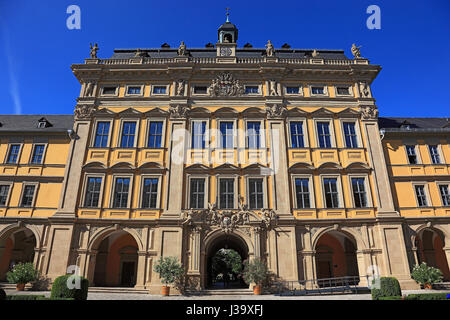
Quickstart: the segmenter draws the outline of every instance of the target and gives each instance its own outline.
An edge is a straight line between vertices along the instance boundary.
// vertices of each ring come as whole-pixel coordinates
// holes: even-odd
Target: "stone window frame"
[[[14,182],[10,181],[0,181],[0,186],[9,186],[8,192],[5,203],[4,205],[0,205],[1,208],[9,207],[9,203],[11,198],[12,190],[14,186]]]
[[[336,84],[334,85],[335,95],[337,97],[354,97],[353,85],[351,84]],[[344,87],[349,89],[349,93],[347,94],[339,94],[338,92],[338,88],[344,88]]]
[[[313,119],[314,123],[315,145],[316,144],[315,148],[318,149],[332,149],[337,148],[337,143],[336,132],[334,124],[334,119],[330,117],[328,118],[324,118],[320,117],[322,118],[315,118]],[[331,146],[330,148],[322,148],[320,147],[318,130],[317,123],[320,122],[328,122],[330,126],[329,125],[331,140],[330,138]]]
[[[342,148],[349,149],[357,149],[364,148],[364,146],[361,132],[361,128],[358,119],[345,117],[347,118],[341,118],[340,117],[339,122],[341,129],[342,144]],[[353,148],[347,147],[346,144],[344,127],[344,123],[348,123],[351,122],[355,124],[355,131],[357,139],[358,146]]]
[[[119,94],[119,90],[120,86],[116,84],[110,84],[112,85],[106,84],[102,84],[100,88],[101,88],[100,92],[101,92],[100,96],[105,97],[117,97]],[[116,87],[115,94],[104,94],[104,88],[106,88],[107,87]]]
[[[125,96],[128,97],[139,97],[144,96],[145,86],[145,84],[139,83],[137,84],[126,84],[125,89]],[[129,94],[128,91],[130,87],[140,87],[140,94]]]
[[[238,120],[237,118],[233,118],[229,117],[231,118],[222,118],[218,119],[216,118],[217,129],[218,135],[216,138],[215,149],[224,150],[234,150],[239,148],[239,135],[238,124]],[[221,133],[220,128],[220,123],[223,122],[233,122],[233,147],[231,148],[223,148],[222,145]]]
[[[250,83],[246,83],[242,84],[244,88],[244,92],[243,96],[251,96],[255,97],[263,96],[263,85],[262,83],[254,82],[248,82]],[[245,93],[247,85],[249,87],[258,87],[258,93]]]
[[[312,83],[308,84],[309,92],[309,96],[312,97],[329,97],[329,94],[328,85],[323,83]],[[313,94],[312,91],[312,87],[321,87],[322,85],[324,89],[324,93],[322,94]]]
[[[425,208],[432,207],[432,199],[430,195],[428,182],[424,181],[415,181],[411,183],[411,184],[414,196],[416,203],[416,208]],[[419,204],[416,191],[416,186],[424,186],[425,198],[427,205],[425,206],[419,206]]]
[[[406,164],[409,165],[416,165],[423,164],[422,158],[420,153],[420,149],[415,141],[411,143],[408,142],[410,141],[403,141],[403,148],[405,153],[406,159]],[[412,164],[409,162],[409,158],[407,148],[407,146],[414,146],[415,154],[416,154],[417,162],[416,164]]]
[[[125,174],[117,173],[112,175],[111,180],[112,185],[110,189],[111,191],[109,202],[109,208],[112,209],[119,209],[123,210],[127,209],[131,209],[132,202],[133,198],[134,184],[134,175],[132,174]],[[129,178],[130,180],[130,184],[128,193],[127,206],[118,208],[114,207],[114,196],[116,184],[116,179],[119,178]]]
[[[146,119],[145,135],[144,144],[144,148],[147,149],[162,149],[166,147],[165,138],[166,140],[166,134],[167,118],[163,117],[151,117],[151,116]],[[153,122],[163,122],[162,128],[161,143],[161,147],[157,148],[152,148],[148,147],[149,134],[150,128],[150,123]]]
[[[168,83],[163,83],[159,84],[157,83],[152,83],[150,86],[150,96],[161,97],[169,96],[170,94],[170,84]],[[166,89],[166,93],[154,93],[154,88],[156,87],[165,87]]]
[[[349,173],[348,175],[347,173],[348,185],[348,189],[350,193],[351,204],[352,208],[357,209],[364,209],[373,208],[374,206],[372,195],[372,191],[370,187],[370,183],[369,176],[368,174],[354,173]],[[364,184],[366,195],[367,206],[365,207],[355,207],[355,202],[354,195],[353,191],[352,178],[364,178]]]
[[[245,183],[245,203],[248,207],[248,210],[254,210],[256,211],[264,209],[268,209],[269,201],[268,196],[268,192],[269,188],[267,184],[268,184],[268,181],[267,176],[255,174],[246,174],[244,175]],[[249,184],[249,179],[263,179],[263,208],[255,209],[250,209],[250,203]]]
[[[266,129],[266,123],[264,118],[257,117],[253,118],[244,118],[244,131],[245,133],[244,138],[244,142],[245,150],[263,150],[267,148]],[[248,125],[247,127],[248,122],[259,122],[261,123],[260,130],[260,148],[249,148],[248,145]]]
[[[140,133],[141,119],[139,118],[127,117],[125,118],[121,118],[120,121],[119,128],[119,132],[116,143],[116,148],[123,149],[129,149],[136,148],[138,147],[139,133]],[[136,122],[136,129],[133,147],[121,147],[121,143],[123,130],[123,126],[124,122]]]
[[[82,191],[81,196],[80,208],[101,208],[103,207],[104,187],[106,178],[106,174],[104,173],[85,173],[83,179],[83,183],[81,193]],[[85,202],[87,187],[89,177],[90,178],[102,178],[99,197],[98,206],[96,207],[85,207]]]
[[[428,153],[430,160],[430,164],[433,165],[442,165],[446,164],[446,159],[445,161],[444,155],[442,151],[442,145],[439,143],[428,142],[427,145]],[[438,163],[433,163],[432,156],[430,148],[430,146],[434,146],[435,145],[437,146],[437,150],[440,160],[440,162]]]
[[[4,160],[4,164],[9,165],[19,165],[23,150],[24,142],[20,142],[16,143],[12,142],[13,143],[8,143],[7,151]],[[18,145],[20,146],[18,156],[17,154],[17,159],[15,163],[8,162],[8,160],[12,145]]]
[[[198,118],[191,118],[189,121],[189,136],[188,149],[193,150],[206,150],[210,149],[211,145],[211,134],[210,130],[211,122],[211,118],[200,117]],[[203,149],[193,149],[192,141],[193,135],[193,123],[196,122],[206,122],[205,133],[205,148]]]
[[[190,90],[191,96],[198,96],[200,97],[205,96],[209,96],[208,93],[208,87],[211,85],[207,83],[193,83],[191,84],[190,85]],[[206,92],[204,93],[195,93],[195,87],[204,87],[206,88]]]
[[[436,182],[437,187],[439,196],[441,202],[441,206],[446,208],[450,207],[450,202],[449,205],[445,205],[443,201],[443,198],[440,190],[440,186],[447,186],[450,193],[450,181],[438,181],[440,182]]]
[[[291,174],[292,193],[293,199],[294,210],[302,210],[315,209],[316,207],[316,202],[315,187],[314,183],[313,174]],[[305,179],[305,178],[309,180],[310,208],[299,208],[298,205],[297,200],[296,187],[295,180],[299,178],[301,179]]]
[[[113,136],[115,122],[114,119],[109,118],[105,118],[99,117],[101,118],[95,118],[91,133],[92,138],[90,144],[90,148],[102,148],[104,147],[95,147],[95,141],[98,124],[98,122],[109,122],[110,124],[107,146],[105,147],[104,148],[111,148],[112,134]]]
[[[288,147],[293,149],[292,144],[291,128],[290,123],[293,122],[301,122],[303,123],[302,128],[303,126],[304,147],[302,148],[296,148],[294,149],[299,149],[310,148],[309,139],[309,134],[308,122],[306,117],[289,117],[286,122],[286,127],[287,125],[286,131],[288,134]]]
[[[186,178],[187,178],[186,195],[185,200],[186,205],[187,209],[191,209],[191,202],[190,204],[191,199],[190,194],[191,196],[191,189],[190,191],[191,185],[191,179],[204,179],[205,183],[204,188],[205,192],[204,199],[204,209],[208,208],[208,204],[210,200],[209,197],[210,196],[209,191],[209,178],[210,178],[208,174],[196,174],[192,173],[194,174],[187,174]],[[200,209],[192,209],[195,210],[202,210]]]
[[[341,209],[345,208],[345,202],[343,192],[342,178],[341,174],[319,174],[319,175],[321,186],[322,209],[326,210]],[[339,206],[334,208],[327,208],[326,205],[326,200],[324,182],[324,178],[336,178],[337,182],[337,187]]]
[[[32,166],[38,165],[36,166],[42,165],[45,163],[45,159],[48,146],[49,143],[47,142],[40,143],[36,142],[35,141],[32,145],[32,147],[28,163],[30,165],[34,165]],[[44,145],[44,149],[42,154],[42,158],[40,163],[33,163],[32,161],[36,145]]]
[[[21,193],[19,199],[18,207],[21,208],[28,208],[34,209],[35,207],[36,202],[37,198],[37,195],[40,183],[38,182],[28,182],[24,181],[22,185]],[[33,195],[33,199],[32,202],[30,206],[22,206],[23,199],[24,193],[26,186],[35,186]]]
[[[144,174],[140,174],[140,181],[139,185],[140,187],[139,191],[138,198],[139,209],[144,210],[157,210],[162,209],[161,201],[162,197],[161,198],[162,182],[162,174],[153,174],[148,173]],[[148,178],[157,178],[158,180],[157,196],[156,203],[156,207],[154,208],[144,208],[142,204],[143,202],[144,180]]]
[[[238,208],[240,191],[239,188],[239,175],[237,174],[219,174],[219,173],[215,175],[216,179],[216,198],[217,208],[219,208],[219,210],[231,210],[236,209]],[[233,179],[234,181],[234,204],[233,208],[224,209],[220,209],[220,179]]]
[[[300,97],[304,96],[303,84],[295,83],[283,83],[282,87],[283,93],[285,96],[294,97]],[[295,94],[291,93],[288,93],[287,90],[288,87],[298,87],[299,89],[299,93]]]

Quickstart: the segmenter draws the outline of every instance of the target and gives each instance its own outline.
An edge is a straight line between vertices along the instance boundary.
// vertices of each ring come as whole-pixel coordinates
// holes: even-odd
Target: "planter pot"
[[[19,283],[17,284],[16,285],[16,290],[19,291],[24,291],[25,287],[25,283]]]
[[[161,293],[162,296],[169,296],[170,292],[170,287],[168,286],[162,286]]]
[[[261,291],[262,291],[261,285],[256,285],[253,287],[253,291],[255,295],[261,295]]]
[[[427,290],[432,289],[432,284],[429,283],[425,283],[424,285],[424,289],[429,289]]]

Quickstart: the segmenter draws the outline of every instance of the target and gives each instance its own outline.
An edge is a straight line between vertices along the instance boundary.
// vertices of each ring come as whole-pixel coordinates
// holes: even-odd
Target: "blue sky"
[[[447,97],[450,91],[450,0],[379,1],[373,0],[297,1],[241,1],[234,0],[220,1],[148,1],[39,0],[0,0],[0,114],[71,114],[81,87],[69,68],[72,63],[82,63],[89,54],[89,42],[99,42],[98,57],[109,58],[115,48],[140,48],[158,47],[165,42],[176,48],[182,39],[188,47],[202,47],[209,42],[215,43],[217,39],[217,29],[225,20],[225,8],[230,7],[230,19],[239,29],[238,47],[249,42],[255,47],[263,47],[269,38],[276,48],[287,42],[295,48],[344,49],[349,58],[351,43],[361,44],[361,55],[384,67],[371,87],[382,116],[450,117],[450,108]],[[70,30],[66,28],[67,7],[74,4],[81,8],[81,30]],[[367,15],[366,10],[369,5],[378,5],[381,10],[381,30],[369,30],[366,26]]]

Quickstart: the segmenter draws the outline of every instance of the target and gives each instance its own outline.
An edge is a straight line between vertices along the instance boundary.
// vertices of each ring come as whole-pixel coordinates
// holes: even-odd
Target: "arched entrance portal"
[[[216,238],[207,250],[206,283],[206,287],[215,289],[248,288],[248,286],[242,279],[241,275],[231,271],[231,269],[227,278],[223,278],[227,276],[220,269],[224,270],[224,268],[215,268],[218,260],[223,260],[223,257],[229,256],[235,254],[237,254],[242,264],[243,269],[243,263],[248,259],[249,251],[246,242],[236,235],[229,235],[225,234]]]
[[[317,279],[333,278],[337,278],[349,276],[359,276],[356,252],[356,241],[345,234],[337,231],[331,231],[322,235],[318,240],[315,247],[316,253],[316,263]],[[327,286],[327,281],[322,282],[318,281],[319,285]]]
[[[135,239],[128,233],[122,230],[120,231],[114,232],[101,241],[96,258],[94,276],[94,285],[100,287],[115,287],[119,286],[124,287],[134,287],[136,284],[138,257],[138,246]]]
[[[36,238],[33,232],[26,228],[15,230],[12,234],[7,235],[2,239],[0,239],[0,281],[6,281],[6,273],[11,270],[14,265],[19,263],[34,262],[36,242]]]
[[[416,246],[418,250],[418,262],[419,264],[423,262],[427,263],[427,265],[437,268],[441,270],[443,274],[444,280],[450,280],[450,273],[448,264],[445,253],[443,249],[444,245],[444,236],[437,231],[433,229],[425,229],[416,237]]]

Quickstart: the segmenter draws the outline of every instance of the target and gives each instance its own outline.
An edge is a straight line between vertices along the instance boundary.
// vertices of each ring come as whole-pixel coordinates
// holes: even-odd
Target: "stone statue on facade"
[[[355,59],[361,59],[361,55],[360,50],[361,46],[357,47],[353,42],[351,49],[351,51]]]
[[[243,86],[240,84],[239,80],[234,79],[232,75],[226,72],[227,73],[220,74],[217,78],[213,79],[210,86],[208,87],[207,92],[209,96],[238,96],[243,95],[245,91]]]
[[[178,49],[178,56],[185,56],[187,52],[186,50],[186,46],[184,42],[185,41],[181,41],[181,43]]]
[[[178,118],[176,119],[186,118],[188,115],[190,108],[186,105],[177,105],[173,106],[170,106],[169,108],[170,118]]]
[[[144,51],[143,51],[139,48],[136,50],[135,57],[148,57],[148,54]]]
[[[370,106],[360,106],[360,108],[361,118],[364,120],[375,120],[378,118],[379,112],[377,107],[373,105],[368,105]]]
[[[95,42],[94,47],[91,42],[90,45],[90,58],[93,59],[97,59],[97,52],[99,49],[97,42],[96,44]]]
[[[275,50],[273,45],[269,39],[268,42],[265,46],[266,48],[266,56],[269,57],[273,57],[275,54]]]
[[[87,120],[91,118],[94,114],[94,113],[98,111],[98,107],[94,105],[77,105],[74,111],[75,119],[78,120]]]
[[[86,97],[90,97],[93,96],[94,87],[96,83],[97,82],[92,81],[88,81],[90,82],[87,82],[85,91],[85,95]]]
[[[369,97],[370,93],[367,82],[363,81],[362,80],[359,84],[359,88],[360,94],[361,97],[365,98]]]
[[[176,84],[176,96],[182,96],[184,95],[185,85],[185,81],[183,80],[178,80]]]
[[[270,80],[269,82],[270,86],[269,95],[272,96],[279,96],[279,94],[277,88],[277,82],[274,80]]]
[[[287,111],[286,107],[281,104],[273,104],[271,105],[267,105],[266,108],[266,113],[268,118],[281,118],[286,116],[287,112]]]
[[[319,54],[315,48],[312,53],[312,57],[314,57],[314,58],[319,56]]]

